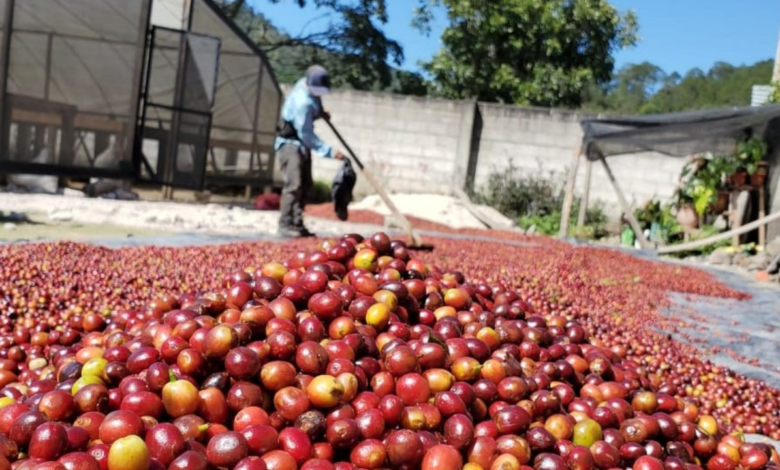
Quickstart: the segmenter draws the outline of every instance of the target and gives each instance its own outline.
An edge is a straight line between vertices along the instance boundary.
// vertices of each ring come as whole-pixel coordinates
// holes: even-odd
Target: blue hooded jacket
[[[284,145],[289,144],[303,147],[316,152],[326,158],[333,158],[333,148],[325,143],[314,133],[314,121],[322,117],[323,109],[321,99],[312,95],[308,90],[305,77],[297,82],[287,97],[281,111],[281,118],[291,123],[295,129],[300,140],[288,139],[281,137],[276,138],[275,147],[277,151]]]

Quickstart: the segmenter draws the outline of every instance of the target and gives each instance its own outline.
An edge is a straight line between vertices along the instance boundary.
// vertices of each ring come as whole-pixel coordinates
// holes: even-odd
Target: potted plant
[[[650,200],[642,207],[635,210],[635,217],[643,229],[652,229],[652,225],[657,222],[661,211],[661,206],[659,201],[654,200]]]
[[[728,208],[728,192],[723,191],[724,175],[731,171],[732,165],[727,157],[716,156],[703,159],[698,159],[691,162],[684,167],[682,174],[683,185],[682,190],[688,201],[694,208],[700,219],[708,210],[714,213],[721,213]]]
[[[680,232],[681,227],[674,216],[672,214],[673,204],[665,204],[661,209],[659,220],[660,229],[658,235],[660,241],[665,244],[669,243],[671,236]]]
[[[643,230],[649,230],[650,234],[650,241],[657,243],[662,243],[663,241],[660,234],[661,230],[660,220],[661,216],[661,203],[656,200],[650,200],[643,206],[635,211],[635,217],[639,223]]]
[[[713,158],[709,161],[706,170],[707,173],[706,178],[711,186],[715,189],[716,195],[710,209],[713,214],[721,214],[727,210],[730,202],[730,194],[724,185],[724,176],[731,175],[735,169],[735,162],[726,156],[721,155]]]
[[[741,169],[744,169],[745,177],[750,176],[750,184],[755,187],[759,187],[764,184],[766,176],[766,164],[763,160],[767,152],[767,144],[757,136],[753,136],[737,144],[737,161]],[[741,183],[744,185],[745,181]]]
[[[747,177],[748,177],[746,169],[740,166],[735,169],[733,173],[730,174],[729,178],[729,182],[732,187],[740,187],[744,186],[747,182]]]
[[[699,215],[694,206],[694,198],[692,194],[692,189],[687,184],[677,189],[677,201],[676,208],[677,210],[676,219],[682,228],[686,235],[688,234],[698,227],[699,221]]]
[[[758,188],[763,187],[765,183],[768,171],[768,163],[765,161],[761,161],[756,164],[753,173],[748,172],[750,175],[750,182],[751,186]]]

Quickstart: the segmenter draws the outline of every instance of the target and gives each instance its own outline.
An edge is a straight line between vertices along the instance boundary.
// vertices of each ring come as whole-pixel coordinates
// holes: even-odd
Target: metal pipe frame
[[[10,62],[10,51],[13,28],[15,5],[15,0],[6,0],[6,7],[4,13],[4,27],[2,33],[2,42],[0,43],[2,63],[2,67],[0,70],[0,167],[3,167],[2,160],[10,160],[10,150],[9,146],[10,136],[10,110],[7,109],[6,102],[6,97],[8,85],[8,74]]]

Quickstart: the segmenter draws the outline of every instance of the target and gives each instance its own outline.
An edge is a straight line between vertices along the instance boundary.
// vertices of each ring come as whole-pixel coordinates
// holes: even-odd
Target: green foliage
[[[577,220],[581,205],[581,199],[575,198],[570,216],[568,235],[578,239],[598,239],[607,235],[606,225],[607,219],[602,203],[598,202],[588,206],[586,213],[585,224],[581,227],[577,227]],[[560,225],[562,217],[561,205],[548,213],[538,213],[531,215],[520,216],[518,226],[524,230],[535,227],[537,233],[556,237],[560,232]],[[558,201],[563,204],[562,192]]]
[[[771,93],[768,99],[767,104],[775,104],[780,103],[780,81],[773,81],[771,84]]]
[[[753,174],[757,171],[759,163],[762,162],[767,152],[768,148],[767,144],[760,138],[756,136],[753,136],[738,143],[736,154],[736,159],[741,167],[743,167],[747,170],[748,174]]]
[[[478,0],[430,0],[447,8],[449,24],[442,36],[443,47],[430,62],[424,65],[433,78],[433,91],[443,97],[457,99],[475,98],[483,101],[544,106],[579,106],[585,89],[590,83],[604,83],[610,80],[614,65],[613,52],[636,43],[637,20],[633,13],[621,14],[605,0],[510,0],[500,1]],[[425,28],[429,10],[422,8],[420,26]]]
[[[642,229],[651,231],[651,241],[665,244],[682,234],[682,230],[676,219],[672,214],[673,204],[662,204],[657,200],[652,200],[647,202],[644,206],[635,210],[634,214]]]
[[[732,246],[732,241],[728,239],[716,242],[697,249],[673,253],[668,256],[679,258],[685,258],[691,256],[697,256],[702,255],[707,256],[711,254],[719,248],[726,248]],[[706,224],[700,229],[691,233],[690,241],[704,240],[721,232],[713,226],[708,224]],[[677,240],[676,243],[683,243],[683,240]]]
[[[682,174],[683,178],[688,177],[680,189],[680,204],[692,203],[696,211],[700,217],[704,215],[711,203],[715,202],[717,195],[717,187],[720,183],[720,174],[716,183],[715,174],[706,159],[697,159],[688,163],[684,168]]]
[[[589,109],[607,109],[618,114],[634,114],[643,108],[651,98],[662,86],[666,76],[661,68],[648,62],[627,66],[620,69],[611,81],[601,86],[592,83],[586,90],[584,108]]]
[[[649,229],[652,223],[660,220],[662,213],[662,207],[660,201],[654,200],[646,202],[645,206],[639,208],[634,211],[634,215],[637,221],[642,227],[644,229]]]
[[[530,216],[522,216],[519,220],[519,225],[523,230],[527,230],[532,227],[536,227],[536,233],[553,236],[560,234],[560,226],[561,214],[560,209],[547,214],[538,214]]]
[[[507,170],[492,172],[482,190],[472,195],[475,202],[491,206],[508,217],[519,221],[519,226],[525,230],[535,225],[537,233],[548,235],[558,235],[560,231],[561,212],[564,196],[563,185],[556,181],[552,174],[546,175],[540,172],[521,174],[519,169],[510,161]],[[570,222],[570,235],[580,238],[600,238],[606,234],[607,218],[601,203],[590,204],[586,212],[585,227],[577,229],[576,224],[581,201],[575,197]]]
[[[607,112],[622,114],[650,114],[676,112],[728,106],[745,106],[749,104],[753,85],[764,84],[772,73],[773,63],[770,59],[747,66],[735,66],[721,62],[717,63],[706,73],[699,69],[693,69],[683,76],[677,73],[666,73],[657,66],[647,63],[628,65],[620,69],[607,84],[591,84],[586,88],[583,98],[583,107],[588,111]]]
[[[510,161],[506,170],[492,172],[489,176],[486,184],[474,197],[476,202],[491,206],[508,217],[515,219],[525,216],[549,213],[560,208],[559,194],[560,190],[553,180],[552,175],[545,175],[540,172],[521,174],[520,170]]]
[[[267,53],[278,79],[283,83],[292,83],[302,76],[307,67],[313,63],[319,63],[331,69],[334,87],[382,91],[390,91],[407,94],[422,94],[426,91],[425,82],[419,74],[401,71],[395,68],[403,62],[403,50],[398,42],[387,37],[381,27],[387,23],[386,0],[362,0],[358,2],[341,0],[290,0],[303,7],[310,3],[317,7],[329,20],[325,28],[311,31],[308,24],[301,24],[301,31],[291,34],[278,30],[261,14],[252,8],[246,0],[218,0],[218,4],[248,34],[251,39]],[[284,0],[268,0],[277,3]]]
[[[700,230],[691,235],[691,240],[694,241],[706,239],[721,233],[718,229],[711,225],[708,224],[703,226]],[[704,246],[700,250],[700,252],[705,255],[709,255],[717,249],[723,247],[727,247],[732,245],[732,240],[727,239]]]
[[[308,203],[315,204],[330,202],[332,201],[331,192],[331,184],[324,181],[316,180],[308,196]]]

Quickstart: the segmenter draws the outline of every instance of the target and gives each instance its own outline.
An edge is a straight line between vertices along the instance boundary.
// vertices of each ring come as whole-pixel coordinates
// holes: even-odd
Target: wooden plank
[[[740,193],[739,191],[731,191],[731,211],[730,215],[731,221],[731,227],[733,234],[732,240],[732,244],[734,247],[738,247],[740,243],[740,233],[742,233],[737,230],[741,227],[742,215],[738,209],[738,201]]]
[[[677,245],[664,246],[658,249],[658,254],[665,254],[686,251],[707,246],[730,238],[734,236],[738,236],[749,232],[776,220],[780,220],[780,212],[776,212],[762,218],[744,225],[705,239]]]
[[[48,126],[54,126],[61,127],[62,123],[62,116],[57,114],[49,113],[28,111],[23,109],[13,108],[11,115],[11,121],[13,122],[34,124]]]
[[[582,155],[581,148],[573,156],[568,172],[561,218],[559,236],[564,237],[568,236],[569,222],[573,203],[577,172],[580,158]]]
[[[210,147],[215,148],[220,148],[228,150],[247,151],[251,152],[253,147],[251,143],[222,139],[210,139]],[[259,146],[257,149],[257,153],[269,153],[273,152],[273,146]]]
[[[578,216],[577,225],[580,228],[584,226],[586,221],[587,211],[589,203],[589,194],[591,185],[592,171],[593,162],[590,160],[586,160],[586,165],[585,182],[583,196],[582,198]]]
[[[11,116],[11,122],[20,122],[38,125],[49,126],[62,127],[63,119],[62,115],[53,112],[39,111],[33,111],[17,108],[13,108]],[[117,133],[121,133],[124,129],[125,122],[121,121],[107,119],[100,117],[85,115],[81,114],[74,117],[73,124],[73,128],[84,130]]]
[[[99,117],[86,115],[77,115],[74,119],[74,127],[81,130],[115,133],[123,133],[125,128],[125,122],[123,121],[107,119]]]
[[[453,186],[451,190],[454,195],[462,202],[464,206],[470,214],[474,216],[484,227],[484,228],[491,229],[493,228],[488,220],[485,219],[479,212],[463,189],[457,186]]]
[[[765,197],[765,191],[763,186],[759,188],[759,220],[764,219],[766,215],[765,206],[766,206]],[[759,227],[759,245],[762,247],[766,247],[766,232],[767,228],[765,223],[762,223]]]
[[[604,168],[616,194],[621,208],[630,224],[642,249],[648,249],[652,248],[649,242],[645,239],[644,234],[630,207],[624,194],[606,161],[605,157],[601,155],[600,160]]]

